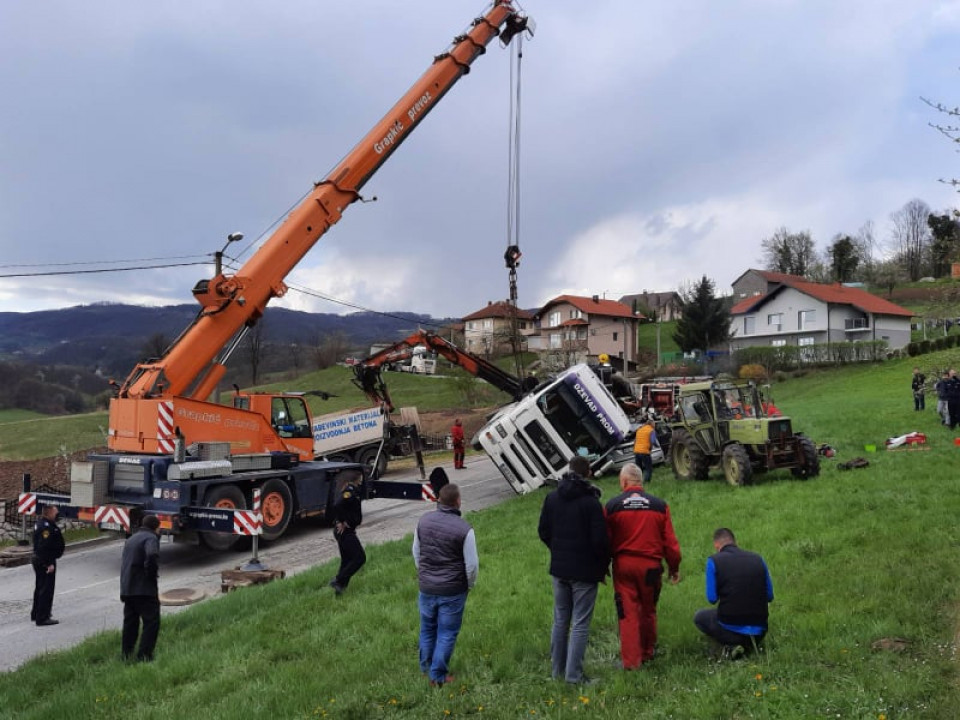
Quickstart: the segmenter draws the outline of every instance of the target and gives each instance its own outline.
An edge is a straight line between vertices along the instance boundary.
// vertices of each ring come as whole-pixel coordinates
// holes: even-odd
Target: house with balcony
[[[559,365],[567,366],[606,353],[610,358],[628,362],[636,362],[637,328],[640,316],[635,315],[631,307],[617,301],[602,299],[598,296],[587,297],[568,295],[562,295],[548,301],[536,314],[539,324],[539,334],[529,337],[528,348],[542,354],[558,356]]]
[[[472,313],[463,318],[464,349],[473,354],[484,356],[512,352],[511,339],[513,318],[516,317],[517,327],[521,342],[521,349],[525,350],[526,338],[535,332],[534,313],[515,307],[510,303],[505,301],[490,302],[486,307]]]
[[[893,303],[858,288],[837,284],[812,283],[796,276],[752,270],[739,278],[734,284],[736,302],[731,309],[731,351],[756,345],[777,346],[795,345],[799,346],[854,341],[885,340],[891,350],[902,348],[910,342],[912,312]],[[747,279],[738,290],[737,283]]]

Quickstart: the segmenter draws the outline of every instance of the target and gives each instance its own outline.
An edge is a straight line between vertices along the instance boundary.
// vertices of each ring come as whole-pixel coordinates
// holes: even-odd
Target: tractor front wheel
[[[738,443],[733,443],[723,448],[721,463],[725,478],[731,486],[741,486],[749,484],[752,478],[752,466],[746,449]]]
[[[708,477],[709,466],[706,456],[694,438],[689,435],[685,430],[675,430],[672,436],[670,447],[670,456],[671,464],[675,477],[682,480],[704,480]]]
[[[791,468],[791,473],[798,478],[805,479],[819,475],[820,467],[819,456],[814,442],[810,438],[804,437],[799,438],[800,453],[802,457],[803,464],[797,467]]]

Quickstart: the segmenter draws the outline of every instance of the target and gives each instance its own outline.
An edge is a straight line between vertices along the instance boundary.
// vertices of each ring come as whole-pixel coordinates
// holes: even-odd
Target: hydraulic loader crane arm
[[[388,411],[393,411],[393,406],[386,384],[382,381],[380,370],[383,365],[407,359],[414,356],[416,346],[425,346],[475,376],[486,381],[517,400],[524,394],[525,389],[523,381],[482,358],[460,349],[455,345],[436,334],[420,330],[391,346],[380,351],[354,366],[355,377],[354,382],[373,402],[386,405]]]
[[[257,323],[271,298],[283,296],[287,289],[283,280],[326,231],[339,220],[347,207],[358,199],[362,187],[469,68],[494,38],[500,36],[504,44],[528,28],[528,19],[513,8],[511,0],[495,0],[484,16],[476,18],[468,32],[455,38],[450,50],[436,57],[432,65],[409,90],[287,217],[278,229],[234,275],[219,274],[194,286],[193,293],[202,308],[195,319],[158,361],[138,364],[119,389],[117,399],[162,399],[185,396],[202,402],[212,393],[225,372],[226,359],[239,342],[243,331]]]

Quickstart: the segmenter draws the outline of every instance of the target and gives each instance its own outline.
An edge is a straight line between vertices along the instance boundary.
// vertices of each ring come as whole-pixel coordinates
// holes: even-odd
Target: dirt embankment
[[[0,461],[0,499],[14,498],[21,492],[23,474],[27,473],[31,475],[31,482],[34,489],[42,485],[48,485],[65,491],[69,490],[70,463],[75,460],[84,460],[94,448],[63,456],[57,456],[25,461]],[[447,434],[455,419],[460,418],[464,427],[465,435],[469,440],[482,425],[492,409],[472,410],[454,409],[440,412],[420,413],[421,429],[426,434]]]

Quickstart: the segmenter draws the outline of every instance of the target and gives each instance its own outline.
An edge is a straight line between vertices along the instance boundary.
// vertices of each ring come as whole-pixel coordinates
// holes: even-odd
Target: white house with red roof
[[[775,346],[795,345],[799,346],[853,341],[884,340],[890,349],[900,349],[910,342],[912,312],[891,302],[860,289],[839,284],[814,283],[797,276],[750,269],[733,283],[735,303],[731,309],[731,350],[760,345]]]
[[[479,355],[506,352],[511,349],[510,339],[512,331],[513,316],[516,315],[518,331],[522,341],[534,331],[534,315],[529,311],[515,307],[510,303],[505,301],[489,302],[487,306],[464,317],[464,343],[466,351]]]
[[[537,313],[540,325],[539,336],[529,337],[529,349],[544,352],[563,351],[577,360],[586,360],[588,356],[596,357],[604,353],[613,358],[626,358],[627,363],[636,361],[638,315],[634,314],[631,307],[613,300],[602,299],[598,296],[586,297],[570,295],[562,295],[548,301]]]

